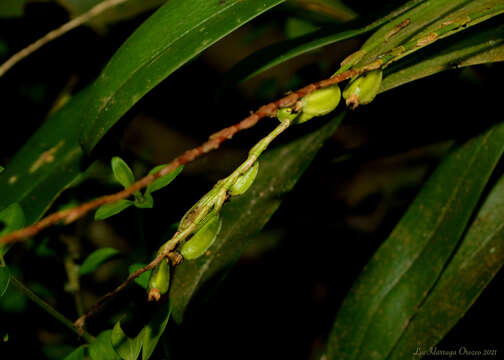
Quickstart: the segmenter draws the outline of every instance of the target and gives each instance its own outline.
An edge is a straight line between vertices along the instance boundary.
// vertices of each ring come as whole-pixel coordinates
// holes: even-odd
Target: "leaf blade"
[[[219,0],[195,0],[190,2],[182,1],[169,1],[144,22],[115,54],[93,86],[93,95],[90,105],[90,110],[86,115],[84,122],[84,130],[81,136],[81,145],[89,152],[115,122],[144,95],[178,68],[227,34],[260,14],[281,3],[286,0],[252,0],[246,1],[234,0],[223,3]]]
[[[439,276],[458,242],[487,181],[503,152],[502,140],[504,136],[504,124],[498,124],[451,153],[436,169],[397,226],[368,263],[345,299],[332,329],[328,347],[328,359],[344,358],[349,359],[384,359],[392,349],[407,324],[415,313],[417,304],[421,303]]]
[[[82,265],[80,266],[79,271],[79,275],[81,276],[89,274],[95,271],[99,267],[106,262],[110,260],[120,254],[119,250],[112,248],[102,248],[96,250],[89,255],[84,261]]]
[[[99,207],[95,213],[94,220],[103,220],[115,215],[118,214],[134,204],[132,201],[122,199],[114,203],[109,204],[105,204]]]

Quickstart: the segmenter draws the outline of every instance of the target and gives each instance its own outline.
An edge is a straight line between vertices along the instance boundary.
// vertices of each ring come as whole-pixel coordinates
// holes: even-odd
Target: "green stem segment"
[[[219,211],[223,204],[227,192],[233,185],[239,177],[246,173],[248,169],[252,167],[259,157],[267,148],[273,140],[291,125],[291,120],[285,120],[278,125],[273,131],[257,143],[249,152],[248,158],[231,174],[227,177],[219,181],[206,195],[201,198],[182,220],[179,229],[172,239],[163,244],[158,251],[158,256],[166,256],[169,252],[173,250],[188,237],[194,233],[198,225],[206,216],[211,211]]]
[[[15,286],[29,298],[57,320],[79,336],[85,339],[89,344],[95,340],[94,336],[93,336],[84,330],[78,330],[69,319],[55,309],[22,283],[13,276],[11,274],[11,283]]]

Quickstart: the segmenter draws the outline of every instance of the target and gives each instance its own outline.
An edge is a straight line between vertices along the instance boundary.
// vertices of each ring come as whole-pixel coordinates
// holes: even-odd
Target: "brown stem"
[[[156,173],[146,176],[133,184],[128,188],[114,194],[104,196],[78,206],[51,214],[34,224],[6,235],[0,238],[0,245],[9,243],[20,242],[27,238],[35,235],[44,229],[60,222],[68,224],[78,219],[94,209],[104,204],[113,203],[130,196],[137,191],[147,186],[155,180],[160,177],[168,174],[180,166],[190,162],[202,155],[216,149],[225,141],[232,138],[238,132],[249,128],[253,126],[261,119],[267,116],[274,117],[278,108],[293,106],[299,99],[320,88],[331,86],[372,68],[365,67],[361,69],[352,69],[327,79],[316,82],[291,93],[280,99],[263,106],[240,122],[224,129],[210,136],[208,140],[201,145],[186,152],[176,158],[165,167]]]

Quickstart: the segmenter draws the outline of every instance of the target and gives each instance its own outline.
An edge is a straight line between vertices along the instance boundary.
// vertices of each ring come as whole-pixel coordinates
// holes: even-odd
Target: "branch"
[[[63,35],[69,31],[87,22],[98,15],[109,9],[127,1],[128,0],[105,0],[95,6],[85,13],[73,19],[56,29],[51,31],[44,36],[25,48],[15,54],[0,66],[0,77],[2,76],[16,64],[51,41]]]
[[[93,210],[104,204],[117,202],[130,196],[137,191],[147,186],[160,177],[167,175],[178,167],[192,161],[200,156],[218,148],[221,143],[232,138],[236,133],[254,126],[259,120],[267,116],[272,117],[276,116],[276,112],[279,108],[293,106],[298,100],[316,90],[322,88],[336,84],[354,76],[369,70],[373,70],[380,67],[381,61],[379,60],[359,69],[351,69],[327,79],[313,83],[293,92],[282,98],[261,107],[256,111],[238,123],[229,127],[225,128],[210,136],[209,140],[197,147],[187,151],[176,158],[165,167],[156,173],[148,175],[136,182],[128,188],[114,194],[104,196],[78,206],[57,212],[51,214],[34,224],[6,235],[0,238],[0,245],[24,241],[27,238],[35,235],[44,229],[60,222],[67,224],[71,223]]]

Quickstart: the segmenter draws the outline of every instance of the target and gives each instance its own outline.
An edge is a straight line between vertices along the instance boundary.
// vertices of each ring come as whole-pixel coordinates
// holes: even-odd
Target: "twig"
[[[278,108],[293,106],[299,99],[318,89],[336,84],[349,78],[369,70],[377,69],[381,63],[379,60],[377,63],[372,63],[360,69],[352,69],[327,79],[311,84],[291,93],[284,97],[261,107],[256,111],[240,122],[224,129],[210,136],[209,140],[197,147],[187,151],[183,154],[176,158],[165,167],[156,173],[148,175],[136,182],[130,187],[117,193],[104,196],[78,206],[51,214],[34,224],[6,235],[0,238],[0,245],[9,243],[20,242],[27,238],[35,235],[44,229],[60,222],[68,224],[78,219],[94,209],[106,203],[113,203],[130,196],[135,192],[147,186],[155,180],[170,173],[178,167],[192,161],[198,157],[219,147],[221,143],[231,138],[238,132],[249,128],[253,126],[261,119],[267,116],[275,116]]]
[[[17,63],[51,41],[63,35],[69,31],[89,21],[94,17],[115,6],[127,1],[128,0],[105,0],[95,6],[85,13],[73,19],[56,29],[51,31],[27,47],[16,53],[0,66],[0,77],[4,75],[9,70]]]
[[[73,325],[71,321],[51,306],[13,276],[11,275],[10,279],[13,285],[14,285],[34,302],[56,319],[78,335],[84,339],[90,344],[95,338],[90,334],[83,329],[77,327]]]
[[[220,193],[226,194],[228,189],[236,182],[237,178],[248,170],[257,160],[261,154],[275,138],[288,128],[291,124],[291,120],[283,120],[274,130],[255,145],[249,153],[248,158],[230,175],[217,183],[211,191],[205,195],[198,202],[199,206],[196,207],[197,215],[189,221],[188,225],[184,225],[184,220],[182,220],[178,230],[172,238],[160,247],[154,260],[144,267],[131,274],[122,284],[99,299],[88,312],[77,319],[74,323],[75,327],[82,328],[86,319],[98,311],[106,301],[117,294],[122,290],[132,281],[143,273],[156,267],[165,258],[169,258],[175,266],[172,256],[170,256],[177,246],[195,231],[198,223],[212,208],[216,211],[220,211],[221,202],[218,206],[216,203]],[[149,300],[159,300],[160,294],[151,288],[148,296]]]

